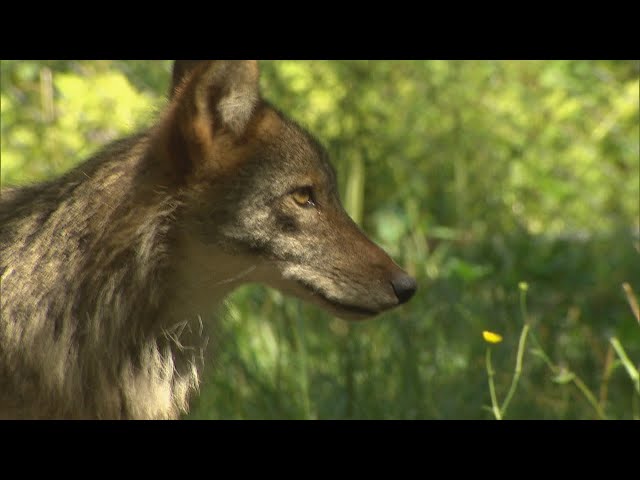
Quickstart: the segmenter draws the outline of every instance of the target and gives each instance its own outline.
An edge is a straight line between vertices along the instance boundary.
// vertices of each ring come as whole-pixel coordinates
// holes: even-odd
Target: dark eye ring
[[[312,189],[311,187],[301,187],[292,191],[291,195],[294,201],[299,205],[304,207],[308,207],[315,206]]]

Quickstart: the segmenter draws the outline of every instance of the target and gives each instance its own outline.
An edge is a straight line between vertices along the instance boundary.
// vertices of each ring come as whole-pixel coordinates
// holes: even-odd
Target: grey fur
[[[157,124],[141,134],[116,142],[61,178],[39,185],[3,192],[0,207],[0,418],[175,418],[187,411],[190,397],[197,390],[214,335],[216,308],[230,291],[242,283],[261,282],[303,298],[345,318],[364,318],[398,304],[388,279],[404,273],[352,223],[339,205],[334,174],[324,150],[311,136],[259,98],[256,64],[248,62],[189,62],[176,67],[171,102]],[[317,205],[301,206],[292,201],[291,192],[312,183]]]

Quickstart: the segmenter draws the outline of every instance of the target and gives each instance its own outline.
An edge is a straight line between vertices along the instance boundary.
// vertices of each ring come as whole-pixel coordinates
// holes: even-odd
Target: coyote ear
[[[195,67],[203,62],[199,60],[176,60],[173,65],[172,78],[172,82],[171,87],[169,93],[170,98],[174,97],[178,88],[179,88],[186,77],[188,73],[191,73]]]
[[[190,120],[203,119],[208,119],[212,134],[223,127],[238,135],[242,134],[250,119],[259,99],[259,71],[257,61],[205,61],[181,60],[174,63],[171,95],[182,97],[177,101],[191,104],[188,108],[193,116]],[[188,120],[182,117],[182,121]]]
[[[175,62],[172,75],[173,79],[170,92],[171,104],[156,131],[154,146],[159,158],[167,160],[168,174],[173,177],[177,175],[183,179],[207,159],[214,155],[216,141],[220,134],[231,133],[232,141],[243,136],[259,102],[259,74],[257,61],[211,61],[181,60]],[[221,166],[225,163],[218,158],[215,163]]]

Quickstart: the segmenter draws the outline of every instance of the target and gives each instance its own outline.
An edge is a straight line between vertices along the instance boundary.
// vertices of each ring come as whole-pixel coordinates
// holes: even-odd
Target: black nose
[[[392,286],[400,304],[407,302],[414,294],[417,288],[417,284],[415,279],[405,274],[403,274],[398,276],[391,281]]]

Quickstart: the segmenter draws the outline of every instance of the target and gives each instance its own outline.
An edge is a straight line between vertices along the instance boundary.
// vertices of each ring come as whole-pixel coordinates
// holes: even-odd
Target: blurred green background
[[[216,342],[218,355],[188,418],[493,418],[485,353],[490,347],[497,398],[504,398],[513,378],[520,333],[526,320],[532,329],[523,352],[521,377],[505,417],[565,419],[640,418],[640,391],[636,377],[640,358],[640,329],[621,284],[625,282],[640,293],[639,156],[639,61],[265,61],[261,63],[263,95],[310,130],[328,147],[338,171],[344,206],[362,227],[419,281],[419,291],[409,304],[366,323],[349,324],[264,287],[244,287],[231,297]],[[0,65],[2,184],[24,184],[52,177],[77,164],[109,141],[150,124],[166,101],[170,61],[1,61]],[[483,329],[502,334],[504,341],[491,346],[482,339]],[[609,339],[617,337],[629,360],[626,367]],[[518,288],[520,281],[529,284],[526,292]]]

